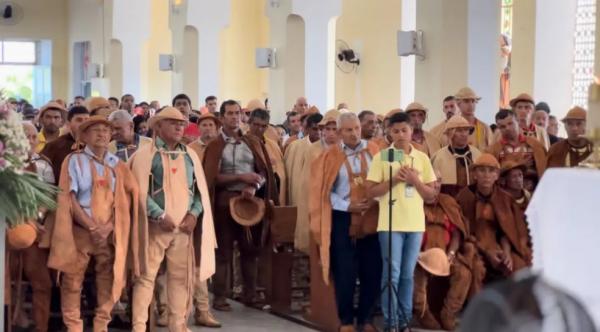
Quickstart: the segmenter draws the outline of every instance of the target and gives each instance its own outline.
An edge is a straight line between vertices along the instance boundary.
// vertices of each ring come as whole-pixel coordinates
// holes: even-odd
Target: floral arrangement
[[[55,209],[55,199],[57,188],[40,180],[37,175],[24,170],[27,164],[30,146],[23,128],[21,115],[14,110],[11,105],[5,102],[0,91],[0,218],[4,218],[12,226],[23,222],[28,219],[37,219],[39,209]]]

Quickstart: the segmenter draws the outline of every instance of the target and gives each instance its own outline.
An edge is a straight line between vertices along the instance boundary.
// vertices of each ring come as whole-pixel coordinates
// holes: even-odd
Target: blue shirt
[[[330,199],[333,211],[334,210],[347,212],[350,204],[350,178],[345,164],[342,164],[332,188]],[[367,140],[361,140],[360,144],[354,149],[351,148],[342,143],[341,144],[342,149],[345,154],[350,165],[353,173],[360,173],[361,169],[361,160],[359,152],[367,148]],[[371,158],[367,153],[366,156],[367,165],[371,164]],[[363,171],[368,172],[368,169]]]
[[[92,177],[90,165],[92,161],[99,177],[104,177],[104,165],[100,163],[95,159],[92,151],[86,146],[82,152],[72,154],[69,160],[68,167],[68,171],[71,183],[70,190],[71,192],[75,193],[77,200],[86,213],[91,217],[91,211]],[[116,167],[119,161],[119,158],[113,154],[106,152],[104,159],[104,163],[111,168],[111,173],[110,175],[111,181],[110,185],[113,192],[115,187],[115,175],[112,169]]]

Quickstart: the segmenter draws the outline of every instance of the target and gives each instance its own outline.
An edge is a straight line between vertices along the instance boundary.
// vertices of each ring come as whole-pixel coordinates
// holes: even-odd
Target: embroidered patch
[[[177,168],[176,167],[172,167],[174,168],[171,168],[172,173],[175,174],[177,172]]]

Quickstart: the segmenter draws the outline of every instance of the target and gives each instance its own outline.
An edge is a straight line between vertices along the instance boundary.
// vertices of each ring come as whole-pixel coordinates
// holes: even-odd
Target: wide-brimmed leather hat
[[[459,100],[468,99],[480,100],[482,98],[476,94],[470,87],[462,87],[455,95],[455,99]]]
[[[440,248],[432,248],[427,250],[420,253],[418,258],[418,262],[421,267],[428,272],[435,276],[450,276],[450,264],[447,256],[444,250]]]
[[[37,233],[35,227],[28,223],[24,223],[10,228],[6,230],[7,240],[8,244],[10,248],[18,250],[27,248],[31,246],[35,241],[37,237]]]
[[[256,109],[265,109],[265,106],[263,102],[258,99],[253,99],[249,101],[245,109],[246,109],[251,112],[255,110]]]
[[[207,112],[209,113],[204,113],[198,117],[197,121],[198,125],[203,121],[208,120],[212,120],[215,124],[217,128],[221,126],[221,122],[213,113]]]
[[[111,128],[112,128],[112,123],[104,116],[100,115],[97,115],[90,117],[86,120],[79,126],[78,130],[79,136],[92,126],[96,125],[97,124],[103,124]]]
[[[393,109],[387,112],[384,117],[384,120],[390,118],[395,114],[403,112],[404,111],[400,108],[395,108],[397,109]]]
[[[41,118],[46,111],[51,110],[55,110],[60,111],[64,118],[68,117],[67,116],[68,111],[67,110],[64,106],[59,103],[55,101],[51,101],[46,104],[40,108],[39,117]]]
[[[445,131],[446,132],[452,129],[463,128],[468,128],[472,134],[473,130],[474,130],[474,126],[469,123],[464,117],[458,114],[453,116],[446,122]]]
[[[239,224],[243,226],[253,226],[259,223],[264,217],[266,208],[264,200],[254,197],[245,197],[241,195],[231,199],[229,203],[230,212],[233,219]]]
[[[535,103],[533,99],[529,94],[525,93],[521,93],[516,97],[511,100],[510,103],[509,103],[512,108],[515,108],[517,103],[520,102],[528,102],[534,105],[535,108]]]
[[[509,158],[504,160],[501,164],[501,171],[500,175],[503,176],[507,175],[511,170],[516,169],[521,169],[524,174],[527,169],[526,165],[525,164],[522,160],[514,158]]]
[[[335,109],[333,109],[327,112],[326,112],[321,121],[318,125],[321,126],[325,126],[330,123],[333,122],[337,122],[337,119],[342,112]]]
[[[86,102],[86,107],[90,113],[91,113],[98,110],[102,108],[104,108],[108,109],[108,113],[110,113],[111,106],[108,100],[102,97],[97,96],[99,97],[93,97],[89,98]]]
[[[409,113],[413,111],[421,111],[425,113],[426,114],[428,113],[428,109],[424,106],[421,104],[417,102],[412,102],[414,103],[410,103],[407,107],[406,105],[405,113]]]
[[[576,106],[569,110],[567,114],[561,121],[564,122],[568,120],[586,120],[587,114],[586,110],[581,107],[577,106]]]
[[[500,165],[497,159],[491,154],[487,153],[483,153],[477,158],[471,166],[472,169],[476,169],[478,167],[491,167],[500,170]]]
[[[177,109],[173,107],[165,107],[161,112],[151,117],[148,121],[148,127],[151,128],[159,122],[163,120],[169,119],[182,121],[188,123],[189,120]]]

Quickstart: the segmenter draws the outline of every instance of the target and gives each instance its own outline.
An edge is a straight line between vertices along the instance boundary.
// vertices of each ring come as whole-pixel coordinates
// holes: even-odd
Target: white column
[[[468,50],[467,54],[468,64],[468,72],[467,84],[475,90],[482,99],[477,106],[477,116],[485,122],[492,123],[499,108],[500,70],[499,72],[500,50],[500,46],[499,42],[500,34],[500,13],[501,5],[500,0],[469,0],[468,13]]]
[[[416,59],[414,55],[407,57],[402,57],[400,67],[400,106],[405,107],[411,102],[415,101],[415,63]],[[417,0],[402,0],[401,11],[401,30],[408,31],[416,30],[417,26]]]
[[[212,95],[219,95],[219,69],[220,65],[219,42],[220,32],[229,24],[231,13],[231,0],[194,0],[187,3],[187,25],[194,27],[198,30],[198,73],[198,95],[202,100],[204,96]]]
[[[142,61],[139,60],[143,55],[142,50],[144,43],[150,36],[150,1],[142,0],[114,0],[113,4],[112,19],[112,37],[122,43],[122,83],[123,93],[131,93],[139,100],[143,100],[142,91]]]
[[[553,114],[560,118],[565,115],[572,104],[572,73],[574,54],[574,38],[576,7],[577,1],[546,1],[538,0],[536,8],[536,27],[535,50],[534,95],[537,101],[546,101],[549,105]]]
[[[305,94],[310,105],[316,105],[323,113],[334,106],[334,98],[335,64],[334,60],[335,52],[335,25],[337,17],[342,13],[341,0],[332,0],[328,1],[316,0],[294,0],[292,6],[292,12],[302,17],[305,22]]]
[[[486,122],[491,122],[499,106],[499,72],[500,0],[457,0],[450,2],[434,0],[418,0],[417,5],[417,28],[424,31],[424,45],[426,58],[422,61],[416,60],[416,99],[430,107],[432,111],[429,115],[431,126],[442,120],[441,104],[444,97],[455,93],[462,87],[470,85],[482,98],[477,108],[477,116]]]
[[[289,73],[289,68],[293,61],[294,56],[287,51],[289,43],[295,42],[287,40],[288,16],[291,14],[292,0],[283,0],[279,2],[266,1],[266,12],[269,19],[270,31],[270,42],[269,47],[276,49],[276,55],[277,67],[269,69],[269,106],[273,120],[272,122],[285,120],[285,113],[289,110],[291,105],[286,104],[287,97],[286,94],[286,78]]]

